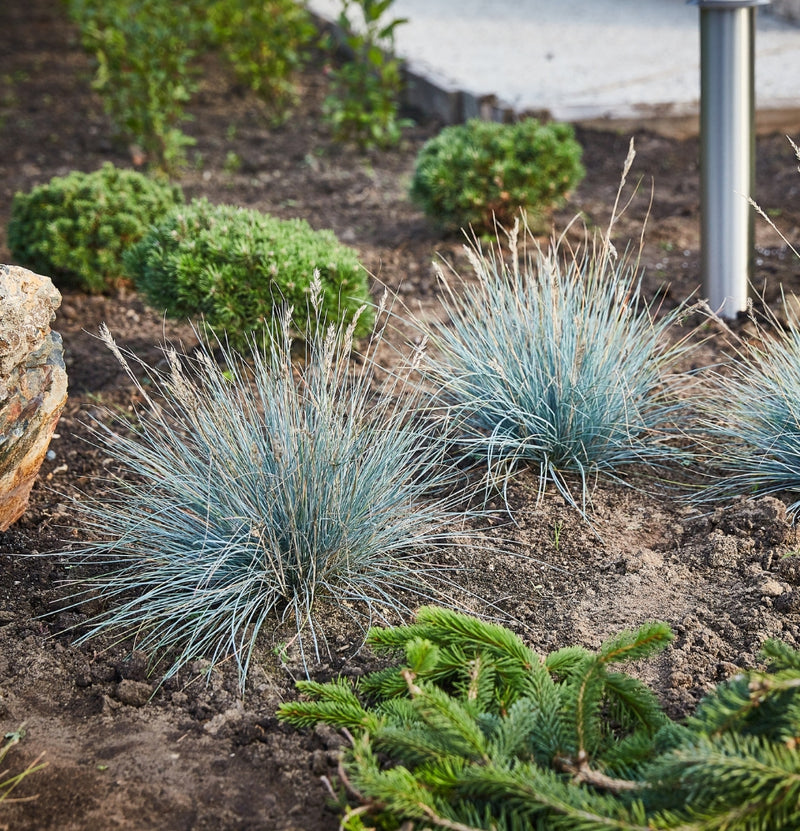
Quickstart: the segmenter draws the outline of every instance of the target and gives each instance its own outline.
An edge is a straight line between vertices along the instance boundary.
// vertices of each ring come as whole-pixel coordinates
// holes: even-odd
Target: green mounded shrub
[[[7,241],[12,254],[19,264],[49,276],[56,282],[71,283],[93,293],[99,293],[110,288],[123,276],[122,255],[127,248],[141,239],[149,227],[175,206],[184,202],[180,188],[129,170],[119,169],[107,162],[102,168],[91,173],[74,171],[64,177],[55,177],[49,183],[37,186],[28,193],[17,193],[12,202]]]
[[[279,121],[285,118],[298,97],[294,76],[304,63],[311,43],[317,36],[317,31],[306,8],[292,0],[263,0],[257,3],[250,0],[216,0],[207,7],[212,39],[233,69],[239,81],[251,89],[269,105],[275,119]]]
[[[343,679],[328,683],[299,682],[298,689],[312,700],[281,704],[279,718],[302,727],[322,722],[347,730],[353,742],[342,760],[348,793],[362,801],[342,822],[344,828],[442,828],[461,831],[655,831],[660,828],[687,831],[793,831],[800,826],[800,655],[777,640],[765,643],[768,671],[743,673],[718,686],[684,725],[670,721],[644,683],[616,669],[619,664],[646,658],[667,645],[672,636],[665,623],[650,623],[607,641],[596,653],[574,646],[540,657],[509,630],[445,609],[422,608],[414,625],[370,631],[367,641],[377,651],[400,654],[400,665],[365,676],[354,685]]]
[[[277,308],[287,305],[293,308],[293,325],[302,337],[312,333],[317,323],[308,314],[308,291],[315,272],[319,273],[322,282],[321,325],[349,318],[363,305],[370,303],[366,276],[354,250],[340,244],[331,230],[314,231],[303,219],[281,220],[253,210],[224,205],[214,205],[203,199],[171,211],[140,242],[125,254],[126,270],[152,306],[174,318],[203,318],[203,324],[238,348],[247,347],[251,334],[275,323]],[[358,317],[355,338],[369,333],[374,319],[369,307]]]
[[[527,213],[529,225],[537,222],[562,200],[583,178],[585,171],[581,164],[582,149],[575,139],[572,126],[560,123],[541,123],[534,119],[527,119],[512,125],[476,120],[446,128],[424,145],[418,155],[411,187],[411,197],[431,219],[446,230],[471,229],[480,234],[495,232],[495,223],[508,228],[521,210]]]

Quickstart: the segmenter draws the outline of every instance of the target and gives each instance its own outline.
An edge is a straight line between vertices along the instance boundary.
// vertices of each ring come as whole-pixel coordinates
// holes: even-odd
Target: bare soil
[[[69,399],[26,515],[0,538],[0,734],[27,722],[26,740],[8,758],[16,770],[44,751],[49,767],[24,782],[15,795],[38,798],[0,806],[0,828],[71,831],[154,829],[261,829],[330,831],[338,826],[320,777],[332,774],[342,738],[327,730],[297,732],[276,722],[275,705],[293,696],[297,665],[283,663],[265,642],[243,698],[230,667],[222,666],[203,681],[199,666],[160,687],[132,643],[74,645],[71,627],[83,620],[81,610],[56,613],[68,574],[66,557],[27,557],[61,551],[84,533],[72,514],[69,498],[101,488],[103,455],[86,442],[85,420],[101,406],[130,406],[130,383],[94,334],[104,321],[120,342],[153,364],[164,338],[192,340],[188,326],[164,321],[128,288],[109,297],[92,297],[65,288],[55,327],[63,336],[70,381]],[[545,651],[576,642],[592,648],[615,632],[657,618],[671,623],[677,640],[658,662],[641,670],[675,718],[690,712],[704,692],[743,666],[756,664],[762,640],[775,635],[800,648],[800,570],[795,529],[787,522],[784,503],[771,497],[721,506],[705,516],[667,495],[598,482],[594,495],[595,517],[602,541],[553,493],[537,507],[535,483],[523,473],[511,490],[515,523],[484,530],[488,540],[501,535],[530,559],[466,552],[464,587],[494,602],[535,649]],[[365,155],[333,145],[318,115],[326,86],[322,63],[304,75],[302,104],[286,126],[271,128],[258,104],[214,71],[194,104],[187,131],[197,139],[192,166],[180,180],[187,194],[252,207],[283,217],[304,217],[316,228],[331,228],[358,251],[376,281],[393,289],[416,315],[435,314],[438,290],[431,262],[439,255],[465,270],[460,238],[439,236],[406,196],[416,151],[439,127],[421,119],[397,151]],[[104,161],[130,166],[130,153],[114,144],[99,101],[89,89],[90,67],[59,4],[45,0],[0,2],[0,262],[12,262],[4,236],[12,195],[72,169],[94,170]],[[646,294],[672,306],[698,289],[699,279],[698,140],[679,140],[640,130],[634,135],[637,157],[630,179],[642,181],[615,233],[617,248],[635,245],[649,209],[644,256]],[[588,176],[553,222],[560,229],[580,210],[588,228],[606,226],[631,135],[578,129]],[[768,134],[757,141],[757,199],[791,240],[800,235],[797,164],[785,136]],[[781,285],[788,293],[800,289],[797,261],[775,232],[759,221],[755,282],[774,306]],[[367,650],[356,651],[359,633],[342,627],[331,641],[331,654],[313,669],[314,677],[357,676],[375,665]],[[719,358],[721,338],[702,352],[704,362]],[[237,169],[225,162],[231,152],[241,161]]]

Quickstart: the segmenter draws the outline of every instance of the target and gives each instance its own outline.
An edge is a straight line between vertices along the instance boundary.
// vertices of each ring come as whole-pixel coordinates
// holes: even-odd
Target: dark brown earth
[[[102,455],[84,442],[86,418],[101,405],[127,407],[133,390],[110,354],[93,336],[104,321],[120,342],[153,363],[164,337],[192,339],[188,326],[165,323],[128,288],[110,297],[90,297],[67,289],[54,327],[64,335],[71,395],[25,517],[0,537],[0,732],[27,722],[27,736],[7,761],[18,770],[43,751],[50,765],[18,788],[17,796],[39,795],[34,801],[0,805],[0,828],[71,831],[151,829],[298,829],[328,831],[338,826],[319,777],[330,773],[342,740],[328,730],[296,732],[275,721],[276,704],[293,696],[294,665],[283,665],[265,642],[243,699],[237,694],[235,674],[223,665],[206,682],[190,671],[157,689],[144,657],[128,644],[73,646],[68,627],[81,621],[80,612],[51,613],[64,593],[66,559],[22,556],[61,550],[83,535],[68,501],[80,491],[94,493],[104,469]],[[593,496],[600,541],[555,494],[536,507],[534,481],[522,475],[510,492],[517,524],[502,531],[530,561],[471,552],[464,587],[496,602],[535,648],[544,651],[575,642],[594,648],[609,634],[651,619],[666,619],[676,631],[675,645],[645,673],[673,717],[687,713],[706,690],[744,665],[754,664],[763,639],[777,635],[800,647],[798,559],[785,557],[798,543],[777,498],[722,506],[705,517],[666,496],[599,483]],[[405,197],[416,151],[438,126],[426,122],[410,129],[398,151],[365,155],[333,145],[318,115],[326,83],[321,65],[303,77],[303,99],[297,114],[282,128],[269,128],[258,105],[213,71],[192,108],[193,166],[180,180],[187,194],[258,208],[281,217],[304,217],[316,228],[330,228],[359,251],[366,267],[419,315],[434,313],[437,290],[431,263],[437,254],[464,268],[460,239],[440,237]],[[0,2],[0,262],[11,262],[4,235],[12,195],[72,169],[93,170],[105,161],[129,166],[128,152],[114,146],[99,102],[89,89],[90,67],[59,5],[48,0]],[[676,140],[637,130],[637,157],[630,179],[643,182],[615,233],[617,248],[637,242],[653,191],[643,258],[646,294],[674,305],[697,289],[699,278],[697,139]],[[606,226],[631,134],[578,129],[588,175],[554,223],[561,229],[578,210],[589,228]],[[800,235],[797,162],[784,135],[767,135],[757,141],[757,199],[792,241]],[[780,285],[788,292],[800,290],[797,261],[774,231],[759,221],[756,281],[773,305]],[[342,629],[313,677],[356,676],[373,665],[368,652],[354,653],[358,633]],[[709,362],[717,358],[719,339],[703,353]],[[224,162],[231,152],[242,162],[234,172]]]

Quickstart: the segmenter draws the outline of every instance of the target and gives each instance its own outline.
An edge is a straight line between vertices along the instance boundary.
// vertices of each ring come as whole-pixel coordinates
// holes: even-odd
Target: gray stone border
[[[765,11],[775,16],[791,22],[800,23],[800,0],[773,0],[770,6],[765,7]]]
[[[479,96],[437,79],[426,77],[407,62],[400,65],[405,83],[401,102],[411,109],[440,120],[445,125],[460,124],[472,118],[509,123],[524,117],[535,117],[545,121],[550,120],[552,116],[549,110],[520,111],[493,95]],[[679,108],[672,105],[643,105],[625,116],[618,115],[614,117],[576,111],[569,122],[597,129],[617,131],[635,130],[644,127],[668,137],[683,138],[699,134],[699,113],[692,108]],[[759,109],[756,114],[756,131],[760,133],[800,131],[800,107],[771,110]],[[784,20],[800,24],[800,0],[772,0],[772,5],[760,9]],[[343,57],[353,57],[337,24],[311,11],[312,19],[320,32],[330,34]]]

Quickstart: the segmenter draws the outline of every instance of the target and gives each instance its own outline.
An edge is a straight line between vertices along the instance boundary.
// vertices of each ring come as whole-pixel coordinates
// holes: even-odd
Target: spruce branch
[[[558,650],[547,656],[544,663],[549,672],[559,675],[563,675],[573,671],[580,662],[590,655],[589,651],[582,647],[576,646],[570,646]]]
[[[626,728],[631,726],[643,728],[652,735],[665,724],[667,720],[654,693],[639,680],[623,673],[613,672],[605,675],[605,692],[610,704],[612,714]]]
[[[781,641],[774,639],[768,639],[762,647],[761,653],[767,661],[771,671],[790,670],[792,669],[800,671],[800,653]]]
[[[599,710],[602,699],[603,688],[606,673],[603,665],[598,658],[590,658],[583,663],[582,672],[576,672],[580,677],[574,701],[574,718],[576,738],[576,756],[587,755],[587,746],[591,741],[592,749],[597,745],[599,736],[598,723]]]
[[[366,711],[348,683],[344,678],[325,684],[306,680],[297,682],[297,689],[316,700],[285,702],[278,707],[278,717],[298,727],[311,727],[322,721],[338,728],[345,728],[375,732],[381,724],[381,719],[374,713]]]
[[[429,806],[421,804],[420,807],[429,819],[436,825],[441,828],[447,829],[447,831],[485,831],[485,829],[476,828],[472,826],[468,826],[461,823],[452,821],[438,815]]]
[[[372,690],[376,701],[363,709],[380,722],[375,733],[364,729],[363,722],[352,725],[357,734],[343,762],[345,787],[380,821],[389,816],[389,828],[406,821],[415,827],[459,831],[668,831],[797,831],[800,821],[800,653],[776,642],[766,647],[768,671],[744,673],[716,688],[684,726],[665,717],[654,695],[638,680],[607,668],[615,663],[652,653],[669,642],[669,628],[655,623],[609,640],[595,655],[584,649],[563,649],[522,669],[518,650],[497,646],[514,642],[486,629],[484,624],[429,610],[422,626],[405,627],[401,637],[395,632],[383,641],[405,646],[410,663],[361,686]],[[335,688],[317,704],[339,704],[353,692]],[[340,717],[335,711],[324,714],[330,723]]]
[[[763,676],[757,676],[749,682],[748,687],[752,699],[759,703],[765,700],[770,693],[780,692],[800,688],[800,678],[796,677],[784,679],[779,679],[765,675]]]
[[[408,670],[403,670],[403,675],[407,680],[410,694],[420,718],[426,727],[437,732],[450,747],[451,753],[481,760],[487,764],[490,760],[486,750],[486,739],[477,724],[474,711],[436,686],[430,685],[419,686],[415,682],[415,674]]]
[[[635,802],[628,806],[609,796],[601,795],[582,785],[564,781],[554,772],[521,764],[513,769],[473,767],[464,773],[464,793],[476,800],[490,800],[505,812],[521,819],[546,818],[546,824],[540,827],[573,831],[599,831],[603,829],[617,829],[621,831],[652,831],[645,823],[642,804]]]
[[[603,644],[598,654],[598,659],[602,664],[606,664],[624,661],[632,661],[651,656],[657,652],[662,650],[674,639],[667,624],[660,622],[645,623],[636,633],[625,631]]]
[[[581,750],[575,759],[557,756],[554,761],[556,768],[570,775],[575,783],[586,784],[599,789],[613,793],[622,793],[640,790],[644,785],[639,782],[611,777],[590,767],[587,754]]]
[[[499,625],[486,622],[470,616],[440,607],[426,606],[418,610],[417,617],[418,622],[434,627],[440,639],[445,643],[457,642],[463,647],[486,647],[498,657],[504,656],[516,662],[525,670],[541,664],[541,657],[523,643],[520,638],[508,629]]]
[[[693,822],[686,827],[705,831],[736,829],[763,829],[792,831],[800,826],[800,754],[797,750],[759,736],[729,734],[721,737],[698,736],[691,742],[668,753],[650,772],[656,789],[667,796],[672,803],[681,806],[674,814],[664,814],[672,823],[663,827],[684,827],[676,818]]]

